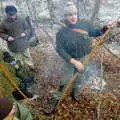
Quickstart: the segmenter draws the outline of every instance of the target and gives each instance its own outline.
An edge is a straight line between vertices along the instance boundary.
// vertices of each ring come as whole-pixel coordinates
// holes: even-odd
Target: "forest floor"
[[[102,47],[96,52],[100,54],[95,55],[100,59],[100,55],[102,52],[103,56],[104,77],[104,78],[107,84],[105,89],[100,93],[99,91],[90,92],[90,90],[88,89],[84,89],[80,90],[81,99],[77,102],[72,99],[68,94],[63,101],[60,106],[56,111],[56,112],[49,116],[44,115],[43,112],[46,107],[45,107],[52,96],[54,92],[58,87],[60,81],[59,80],[60,77],[63,73],[62,69],[64,68],[63,63],[63,61],[58,55],[55,51],[54,48],[51,43],[47,41],[45,44],[46,47],[40,46],[39,46],[35,48],[31,48],[31,51],[35,65],[36,71],[36,82],[38,83],[31,88],[34,93],[39,95],[39,98],[33,101],[34,105],[30,105],[31,108],[34,116],[34,120],[120,120],[120,59],[117,58],[111,54],[106,50]]]

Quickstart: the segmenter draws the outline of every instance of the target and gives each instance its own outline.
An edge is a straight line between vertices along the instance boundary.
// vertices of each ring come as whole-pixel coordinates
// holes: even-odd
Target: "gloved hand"
[[[108,25],[105,25],[101,30],[101,31],[103,34],[109,29]]]
[[[107,21],[109,22],[105,22],[103,28],[101,29],[102,33],[105,33],[109,28],[113,28],[115,26],[116,22],[114,21]]]

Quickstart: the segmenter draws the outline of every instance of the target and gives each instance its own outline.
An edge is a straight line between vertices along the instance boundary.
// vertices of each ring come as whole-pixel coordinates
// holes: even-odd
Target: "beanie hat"
[[[11,6],[6,6],[5,10],[6,14],[11,15],[15,15],[17,12],[16,6],[15,8],[13,5],[9,5]]]
[[[0,120],[2,120],[6,117],[8,116],[8,115],[11,111],[13,107],[12,103],[7,99],[8,98],[2,97],[4,98],[0,97]]]
[[[72,2],[67,2],[67,4],[65,6],[64,11],[64,15],[70,14],[74,14],[77,13],[77,9],[74,3]]]

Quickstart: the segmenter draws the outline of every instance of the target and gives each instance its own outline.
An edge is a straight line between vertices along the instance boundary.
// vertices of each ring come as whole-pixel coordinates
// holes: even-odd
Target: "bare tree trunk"
[[[51,19],[52,19],[56,18],[54,12],[54,5],[52,0],[47,0],[48,8]]]
[[[96,0],[93,10],[93,13],[90,20],[92,25],[93,23],[94,25],[94,22],[96,19],[98,15],[99,10],[100,8],[101,0]]]
[[[77,9],[78,13],[77,11],[78,20],[79,22],[80,16],[80,3],[81,5],[80,0],[77,0]]]
[[[33,11],[35,23],[36,28],[38,28],[37,17],[37,11],[35,5],[33,3],[32,8],[33,6]]]
[[[84,0],[76,0],[76,4],[78,12],[77,11],[78,19],[79,21],[81,16],[83,18],[87,17],[87,15],[86,2],[88,1]]]
[[[0,10],[1,8],[0,15],[0,22],[2,20],[3,14],[3,1],[1,0],[0,3]]]

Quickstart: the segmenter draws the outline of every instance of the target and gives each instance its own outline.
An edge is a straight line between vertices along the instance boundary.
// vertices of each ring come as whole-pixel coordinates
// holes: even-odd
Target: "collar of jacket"
[[[71,23],[67,20],[64,21],[64,22],[67,27],[71,29],[77,28],[77,24],[69,24]]]
[[[76,24],[70,24],[69,21],[65,20],[64,23],[61,23],[62,28],[63,27],[65,27],[71,30],[72,31],[81,33],[88,36],[88,32],[82,29],[78,28],[78,25]]]

